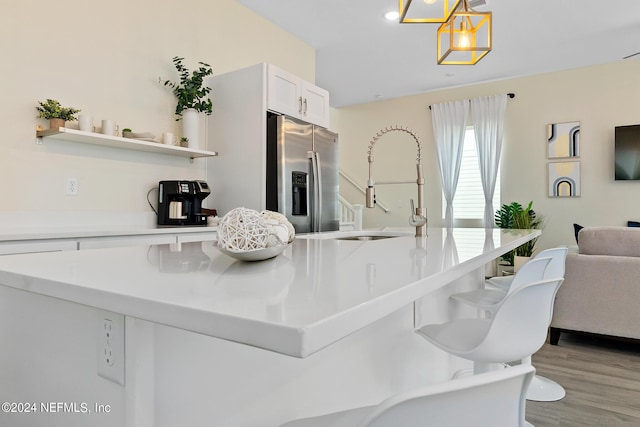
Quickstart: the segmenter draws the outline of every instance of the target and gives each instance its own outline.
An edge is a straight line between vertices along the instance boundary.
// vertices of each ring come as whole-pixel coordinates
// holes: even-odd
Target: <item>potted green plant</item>
[[[183,64],[184,58],[175,56],[173,60],[174,65],[180,76],[180,81],[176,83],[169,80],[164,80],[164,85],[171,88],[178,101],[176,105],[175,114],[179,116],[176,121],[182,118],[183,124],[183,134],[189,141],[192,148],[198,148],[199,142],[199,113],[204,113],[209,116],[212,112],[212,101],[208,96],[211,90],[205,83],[205,78],[213,73],[211,66],[203,62],[199,62],[199,68],[192,72]]]
[[[532,208],[533,201],[530,201],[526,208],[517,202],[513,202],[509,204],[503,204],[501,208],[495,213],[495,223],[499,228],[508,229],[542,229],[544,217],[536,213]],[[537,238],[535,238],[502,256],[502,260],[507,262],[511,265],[515,265],[516,257],[530,258],[533,254]]]
[[[122,136],[125,138],[132,138],[132,129],[130,128],[124,128],[122,131]]]
[[[184,111],[191,109],[208,115],[212,114],[212,100],[207,96],[210,92],[211,88],[205,85],[204,78],[213,73],[211,66],[207,63],[199,62],[200,67],[192,72],[188,68],[183,65],[184,58],[175,56],[173,60],[174,65],[180,76],[180,80],[178,83],[167,80],[164,81],[164,86],[170,87],[178,100],[175,111],[175,115],[182,116]],[[180,120],[180,116],[176,120]]]
[[[66,121],[71,121],[76,120],[76,114],[81,111],[81,110],[70,107],[63,107],[58,100],[51,99],[46,99],[46,102],[39,101],[36,108],[39,113],[38,118],[50,119],[50,128],[64,127]]]
[[[189,146],[189,139],[185,137],[181,137],[180,140],[180,146],[186,148],[190,147]]]

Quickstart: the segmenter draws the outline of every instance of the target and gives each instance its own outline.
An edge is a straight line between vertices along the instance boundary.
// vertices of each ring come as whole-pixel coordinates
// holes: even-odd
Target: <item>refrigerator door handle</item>
[[[319,167],[320,161],[319,153],[314,151],[313,151],[311,156],[313,180],[313,209],[312,213],[313,217],[313,230],[311,231],[317,232],[321,231],[320,226],[322,222],[321,213],[322,213],[321,204],[322,203],[321,196],[322,183],[321,168]]]

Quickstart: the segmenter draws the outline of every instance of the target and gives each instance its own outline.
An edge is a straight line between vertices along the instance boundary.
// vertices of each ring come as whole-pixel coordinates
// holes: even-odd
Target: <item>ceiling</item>
[[[618,61],[640,51],[640,0],[538,0],[531,2],[508,0],[486,0],[486,5],[475,7],[477,11],[493,13],[493,50],[474,66],[436,65],[436,32],[439,24],[402,24],[384,19],[384,13],[398,8],[398,0],[236,0],[316,49],[316,84],[330,91],[332,106],[339,107],[381,100],[441,89]],[[640,54],[631,58],[640,60]]]

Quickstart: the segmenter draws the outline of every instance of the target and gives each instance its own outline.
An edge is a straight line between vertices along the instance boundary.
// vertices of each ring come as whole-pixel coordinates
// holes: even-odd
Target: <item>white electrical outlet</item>
[[[77,178],[67,178],[66,181],[66,194],[69,195],[77,195],[78,193],[78,182]]]
[[[124,315],[115,313],[105,312],[100,312],[98,328],[97,350],[98,368],[97,366],[98,375],[122,385],[124,385],[125,363],[125,328]]]
[[[114,355],[112,339],[113,333],[113,322],[111,319],[105,318],[103,324],[103,340],[104,338],[102,353],[102,362],[108,366],[113,366],[114,362]]]

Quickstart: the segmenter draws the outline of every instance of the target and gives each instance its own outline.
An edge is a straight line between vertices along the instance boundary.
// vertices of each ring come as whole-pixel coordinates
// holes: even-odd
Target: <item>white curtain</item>
[[[484,220],[484,228],[494,228],[494,215],[492,203],[500,161],[503,132],[504,115],[506,110],[507,100],[507,94],[471,98],[471,111],[477,148],[480,175],[482,183],[485,201]]]
[[[459,264],[459,259],[458,252],[454,237],[451,228],[446,228],[446,235],[443,246],[442,255],[441,266],[444,270]]]
[[[433,124],[434,139],[436,143],[440,173],[444,196],[446,201],[445,224],[447,228],[453,227],[453,201],[457,186],[463,150],[466,126],[469,110],[469,99],[465,100],[453,101],[431,105],[431,112]]]

